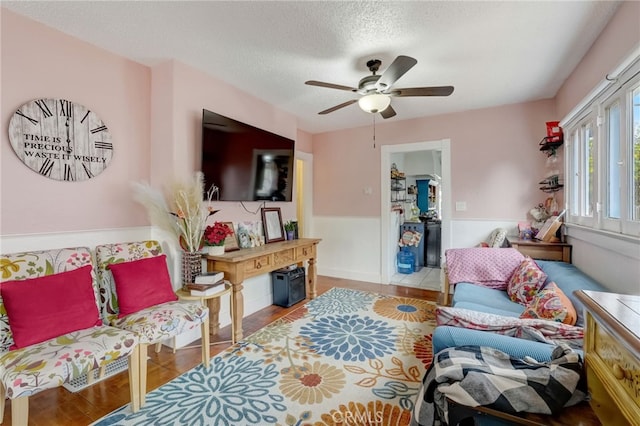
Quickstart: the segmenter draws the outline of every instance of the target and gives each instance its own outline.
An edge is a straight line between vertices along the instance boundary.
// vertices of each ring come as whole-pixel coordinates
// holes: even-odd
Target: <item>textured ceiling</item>
[[[319,80],[347,86],[357,86],[358,81],[369,73],[365,63],[374,57],[383,60],[381,72],[399,55],[413,56],[419,62],[396,83],[395,87],[454,85],[456,91],[448,97],[393,98],[392,105],[397,113],[393,121],[553,97],[597,37],[619,5],[618,1],[583,1],[411,2],[219,1],[124,1],[18,2],[2,1],[2,6],[105,49],[150,66],[169,59],[174,59],[199,69],[297,116],[300,128],[312,133],[369,125],[373,119],[355,104],[326,115],[316,113],[358,96],[349,92],[304,85],[305,80]]]

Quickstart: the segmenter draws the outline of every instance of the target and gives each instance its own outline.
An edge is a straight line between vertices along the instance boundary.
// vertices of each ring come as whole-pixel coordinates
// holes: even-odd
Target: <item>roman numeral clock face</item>
[[[93,112],[85,106],[62,99],[37,99],[22,105],[11,117],[9,128],[9,136],[12,147],[22,162],[35,172],[52,179],[64,181],[81,181],[95,177],[105,169],[111,160],[113,153],[113,146],[110,133],[104,122]]]

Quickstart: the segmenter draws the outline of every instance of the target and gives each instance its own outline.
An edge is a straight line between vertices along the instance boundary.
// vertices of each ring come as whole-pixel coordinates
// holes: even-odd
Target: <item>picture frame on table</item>
[[[261,210],[265,240],[266,244],[273,242],[284,241],[285,237],[281,213],[281,209],[276,207],[277,208],[262,208]]]
[[[225,240],[224,246],[225,248],[225,252],[235,251],[240,249],[236,235],[236,234],[233,222],[222,222],[226,225],[231,229],[232,233],[232,234],[227,236]]]

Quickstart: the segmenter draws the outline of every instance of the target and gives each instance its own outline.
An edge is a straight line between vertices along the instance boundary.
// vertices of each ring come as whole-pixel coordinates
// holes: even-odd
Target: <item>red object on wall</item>
[[[547,134],[547,142],[556,142],[562,140],[563,134],[562,128],[559,125],[559,121],[552,121],[546,122]]]

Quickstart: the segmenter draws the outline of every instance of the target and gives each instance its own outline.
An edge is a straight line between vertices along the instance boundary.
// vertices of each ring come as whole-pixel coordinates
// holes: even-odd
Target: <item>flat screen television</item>
[[[291,201],[295,144],[293,140],[252,126],[207,110],[203,108],[202,127],[202,162],[201,167],[207,188],[212,184],[219,186],[219,201]]]

